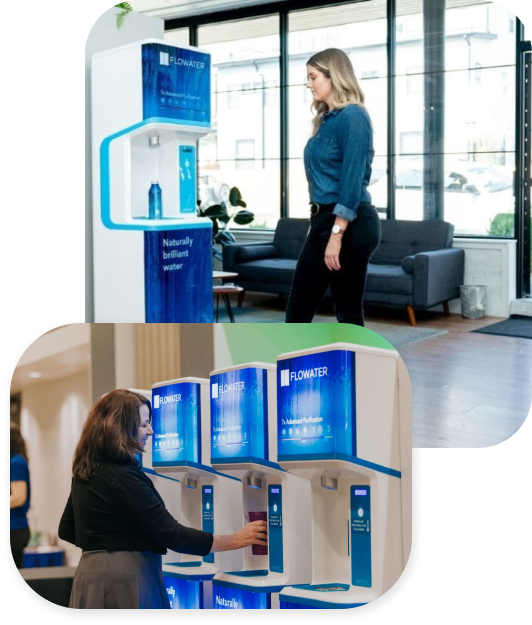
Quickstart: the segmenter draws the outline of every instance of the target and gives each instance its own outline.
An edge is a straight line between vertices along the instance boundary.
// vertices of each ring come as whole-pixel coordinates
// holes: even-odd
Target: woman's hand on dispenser
[[[232,535],[237,545],[237,549],[249,546],[254,544],[259,545],[267,546],[267,522],[263,520],[250,522],[240,530]]]

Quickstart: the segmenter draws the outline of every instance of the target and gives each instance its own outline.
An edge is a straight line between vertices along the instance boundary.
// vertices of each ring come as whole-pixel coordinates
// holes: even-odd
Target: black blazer
[[[103,550],[110,551],[149,551],[164,555],[168,549],[182,553],[204,556],[211,551],[213,540],[213,534],[186,527],[178,523],[166,509],[162,499],[151,481],[136,464],[105,462],[94,476],[86,483],[73,479],[70,495],[61,519],[58,533],[60,538],[81,548],[85,551]]]

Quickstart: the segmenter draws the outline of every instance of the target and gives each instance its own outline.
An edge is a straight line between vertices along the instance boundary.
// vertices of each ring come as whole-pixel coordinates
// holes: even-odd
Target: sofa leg
[[[444,315],[447,317],[450,316],[449,302],[448,301],[444,301],[446,302],[443,302]]]
[[[406,308],[410,325],[412,326],[416,326],[415,312],[412,306],[407,306]]]
[[[238,294],[237,303],[237,307],[240,308],[242,307],[243,302],[245,295],[245,290],[243,290]]]

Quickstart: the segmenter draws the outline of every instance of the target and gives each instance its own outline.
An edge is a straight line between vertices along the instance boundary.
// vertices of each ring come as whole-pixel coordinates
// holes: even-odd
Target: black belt
[[[321,211],[329,211],[329,212],[333,210],[337,203],[327,204],[311,203],[310,206],[310,211],[312,216],[318,215],[317,214]]]

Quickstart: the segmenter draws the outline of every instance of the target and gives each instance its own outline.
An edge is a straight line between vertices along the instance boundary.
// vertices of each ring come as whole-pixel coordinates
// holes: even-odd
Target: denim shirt
[[[367,189],[371,176],[371,166],[374,154],[373,143],[373,134],[369,116],[365,109],[355,104],[351,104],[342,109],[333,109],[325,114],[318,132],[307,142],[304,152],[304,160],[307,179],[309,186],[310,203],[336,204],[333,213],[350,221],[355,219],[358,206],[361,202],[371,203],[371,197]]]

